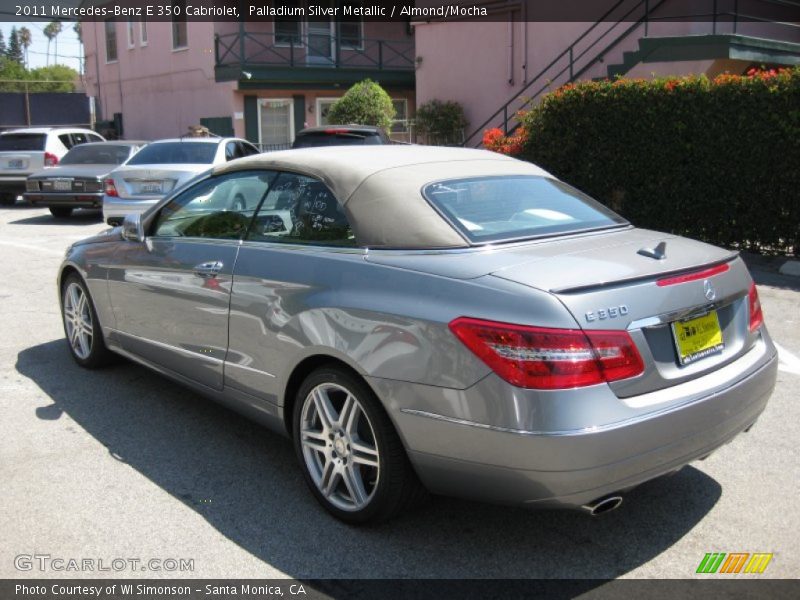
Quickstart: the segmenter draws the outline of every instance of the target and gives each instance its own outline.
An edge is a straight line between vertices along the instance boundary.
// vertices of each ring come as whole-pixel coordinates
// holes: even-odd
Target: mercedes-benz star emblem
[[[713,286],[709,280],[705,280],[703,285],[704,289],[704,294],[706,298],[710,301],[714,300],[716,296],[716,292]]]

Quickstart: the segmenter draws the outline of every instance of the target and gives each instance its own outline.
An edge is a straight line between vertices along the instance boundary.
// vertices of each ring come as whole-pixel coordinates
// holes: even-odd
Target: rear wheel
[[[7,206],[14,205],[16,202],[16,194],[8,192],[0,192],[0,205]]]
[[[87,368],[96,368],[107,364],[113,358],[113,354],[106,347],[95,309],[88,291],[84,282],[77,274],[73,273],[66,278],[63,286],[62,297],[62,317],[66,336],[71,355],[78,364]]]
[[[399,437],[379,401],[363,381],[345,370],[337,367],[323,367],[310,374],[301,387],[296,398],[293,423],[293,436],[296,450],[306,481],[315,497],[328,511],[341,520],[352,523],[373,523],[388,519],[425,494],[409,462]]]
[[[61,206],[55,207],[55,206],[48,209],[55,218],[66,218],[70,217],[73,211],[73,207],[65,207]]]

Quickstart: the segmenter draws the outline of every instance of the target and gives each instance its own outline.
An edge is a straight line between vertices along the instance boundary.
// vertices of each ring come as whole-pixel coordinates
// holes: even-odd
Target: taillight
[[[729,270],[729,264],[725,263],[717,266],[676,276],[668,277],[657,280],[657,286],[661,287],[679,284],[711,277]]]
[[[758,329],[763,323],[763,314],[761,305],[755,283],[751,281],[751,283],[748,295],[749,313],[749,330],[752,332]]]
[[[642,373],[644,369],[643,361],[627,331],[616,331],[559,329],[524,326],[460,317],[450,323],[449,328],[466,346],[504,380],[518,387],[541,389],[562,389],[586,386],[633,377]]]
[[[44,157],[44,167],[52,167],[58,164],[59,160],[57,156],[49,152],[45,152]]]
[[[116,189],[114,181],[111,177],[105,180],[105,186],[104,193],[109,196],[114,197],[118,197],[119,195]]]

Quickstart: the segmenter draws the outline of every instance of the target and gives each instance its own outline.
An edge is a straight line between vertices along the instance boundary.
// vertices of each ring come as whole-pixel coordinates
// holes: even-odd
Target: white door
[[[259,99],[259,127],[261,150],[264,151],[288,148],[294,139],[294,124],[293,103],[292,99]]]

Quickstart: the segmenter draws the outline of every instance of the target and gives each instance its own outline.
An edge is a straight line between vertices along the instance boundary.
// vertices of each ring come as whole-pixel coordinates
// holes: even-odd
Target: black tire
[[[69,218],[73,211],[73,207],[53,206],[48,208],[54,218]]]
[[[70,273],[63,282],[61,293],[61,305],[62,321],[69,350],[73,358],[80,366],[90,369],[98,368],[106,365],[113,361],[115,355],[106,347],[98,317],[87,287],[82,278],[75,273]],[[75,327],[74,322],[67,313],[70,306],[74,303],[72,298],[68,298],[73,286],[77,286],[86,299],[86,303],[82,310],[73,312],[73,314],[81,313],[81,317],[85,319],[88,317],[91,321],[92,333],[88,338],[85,354],[77,341],[79,348],[77,350],[71,338],[71,332]]]
[[[398,434],[380,402],[364,381],[347,370],[332,365],[319,368],[310,374],[302,384],[295,399],[293,417],[293,439],[296,453],[305,479],[312,493],[324,508],[338,519],[351,524],[375,524],[395,516],[407,508],[425,498],[428,494],[418,479],[410,463]],[[374,446],[378,453],[378,473],[376,482],[370,482],[372,493],[364,506],[357,509],[342,509],[323,494],[315,481],[305,455],[301,437],[301,430],[306,402],[314,403],[309,397],[312,391],[326,385],[339,386],[356,399],[371,428]],[[367,468],[362,466],[351,460],[352,468]],[[340,485],[347,489],[344,480],[340,478]]]
[[[0,205],[5,206],[13,206],[16,202],[16,194],[8,192],[0,192]]]

